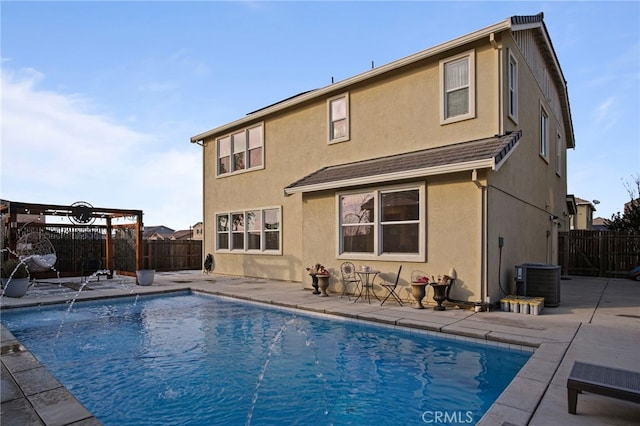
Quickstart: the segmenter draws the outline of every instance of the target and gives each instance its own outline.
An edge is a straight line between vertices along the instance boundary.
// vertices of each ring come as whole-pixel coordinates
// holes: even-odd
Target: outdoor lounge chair
[[[567,381],[568,399],[568,411],[572,414],[576,414],[578,393],[584,391],[614,398],[640,403],[640,373],[631,371],[580,362],[576,360]]]
[[[401,264],[399,268],[394,282],[393,283],[385,281],[379,284],[381,286],[386,289],[388,293],[384,299],[381,301],[381,307],[387,299],[392,295],[398,303],[403,306],[402,300],[399,297],[396,292],[396,290],[399,280],[400,275],[402,268]]]
[[[340,269],[341,271],[343,290],[341,298],[345,295],[347,295],[350,301],[349,292],[349,288],[351,285],[355,285],[355,287],[352,294],[356,294],[359,286],[361,283],[360,278],[357,276],[355,266],[352,262],[343,262]]]

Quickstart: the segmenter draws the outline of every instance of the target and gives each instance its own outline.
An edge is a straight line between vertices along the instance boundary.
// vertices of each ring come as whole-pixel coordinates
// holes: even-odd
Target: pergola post
[[[141,213],[137,214],[136,227],[136,270],[147,269],[144,265],[143,235],[143,227],[144,229],[142,218],[142,211]]]
[[[106,267],[112,272],[119,266],[116,258],[117,242],[113,234],[114,229],[135,229],[135,266],[136,270],[145,268],[143,232],[144,231],[142,210],[129,210],[94,207],[85,202],[78,202],[71,205],[58,205],[26,203],[0,200],[0,213],[6,222],[0,224],[6,228],[7,248],[13,253],[17,252],[17,242],[19,235],[19,220],[23,220],[23,228],[28,224],[42,228],[46,228],[48,232],[61,234],[57,229],[68,228],[106,229],[105,246]],[[47,217],[69,218],[71,225],[55,222],[47,222]],[[58,271],[66,274],[77,273],[74,262],[68,271]],[[130,222],[135,219],[136,223],[114,224],[114,220],[123,219]],[[37,216],[46,220],[36,223],[28,216]],[[107,224],[92,224],[95,219],[105,220]],[[131,257],[127,257],[127,269],[131,267]],[[118,273],[130,274],[135,272],[127,270]],[[28,217],[22,219],[21,214]],[[78,259],[70,259],[72,263]]]
[[[110,271],[109,278],[113,278],[114,264],[114,260],[113,256],[114,252],[113,247],[112,228],[112,224],[111,217],[106,217],[106,237],[105,241],[106,247],[105,246],[106,262],[106,268]]]

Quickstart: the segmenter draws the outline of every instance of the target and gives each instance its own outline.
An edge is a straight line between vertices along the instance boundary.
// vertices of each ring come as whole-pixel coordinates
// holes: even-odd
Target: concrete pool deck
[[[35,284],[23,298],[16,299],[1,297],[0,302],[2,309],[84,300],[192,289],[197,291],[320,313],[424,330],[464,339],[480,339],[491,345],[533,346],[535,352],[516,377],[478,423],[484,425],[545,425],[553,424],[574,425],[637,425],[640,418],[640,404],[584,393],[578,397],[578,415],[568,414],[566,381],[574,361],[578,360],[640,372],[640,282],[623,279],[584,277],[570,277],[562,282],[561,305],[555,308],[545,308],[541,315],[528,315],[496,311],[478,313],[453,307],[441,312],[431,309],[417,310],[388,301],[381,307],[378,302],[354,301],[334,293],[327,298],[314,295],[300,283],[213,274],[205,275],[198,270],[172,273],[157,273],[153,285],[148,287],[136,286],[133,278],[119,276],[111,280],[92,281],[79,293],[77,284],[66,287],[54,282]],[[3,325],[0,336],[2,352],[0,356],[2,381],[0,425],[95,425],[100,424],[15,338]],[[424,300],[432,299],[430,290]],[[424,423],[419,417],[415,424]]]

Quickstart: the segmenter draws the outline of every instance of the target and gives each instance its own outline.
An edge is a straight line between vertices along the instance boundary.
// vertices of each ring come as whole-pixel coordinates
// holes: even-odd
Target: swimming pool
[[[448,424],[472,424],[478,421],[529,358],[530,352],[435,337],[424,334],[340,319],[335,320],[288,310],[197,294],[183,294],[171,296],[133,298],[66,305],[3,311],[2,323],[105,425],[168,424],[371,424],[407,424],[436,423],[436,417],[449,419]]]

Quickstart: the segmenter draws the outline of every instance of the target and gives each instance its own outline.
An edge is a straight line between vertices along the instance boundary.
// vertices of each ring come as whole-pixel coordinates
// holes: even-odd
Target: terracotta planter
[[[19,298],[24,296],[29,288],[30,280],[29,278],[10,278],[4,285],[3,295],[8,297]]]
[[[140,270],[136,271],[137,283],[142,286],[151,286],[154,280],[155,270],[153,269],[146,269],[144,270]]]

